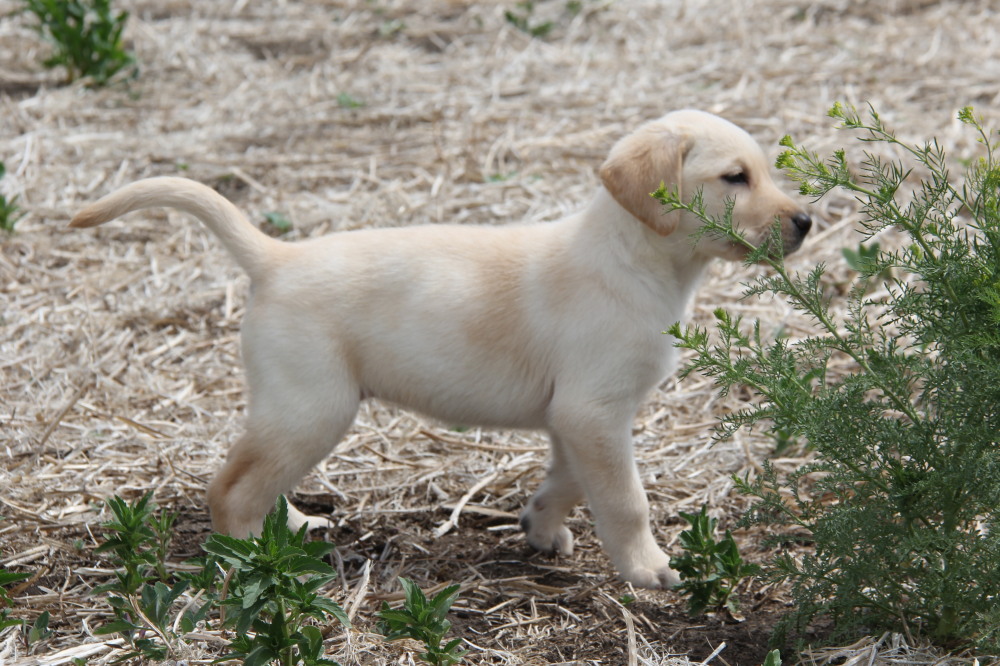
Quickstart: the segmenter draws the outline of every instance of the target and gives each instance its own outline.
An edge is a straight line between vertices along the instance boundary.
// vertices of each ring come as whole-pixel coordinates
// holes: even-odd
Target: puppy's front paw
[[[676,571],[668,567],[658,569],[647,569],[643,568],[634,570],[628,574],[622,574],[622,578],[637,587],[652,589],[668,589],[674,586],[680,582],[680,578]]]
[[[572,534],[566,526],[560,524],[554,529],[540,529],[539,522],[526,512],[521,517],[520,522],[521,528],[525,532],[528,543],[535,549],[547,554],[557,553],[566,556],[572,555],[574,542]]]

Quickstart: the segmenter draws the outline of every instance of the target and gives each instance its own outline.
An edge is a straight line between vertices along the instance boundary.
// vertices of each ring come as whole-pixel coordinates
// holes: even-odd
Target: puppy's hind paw
[[[521,529],[525,532],[527,541],[534,549],[547,554],[557,554],[565,556],[573,555],[574,541],[571,531],[564,525],[560,525],[554,530],[548,530],[538,529],[531,518],[526,514],[520,518]]]
[[[288,517],[287,522],[289,529],[296,533],[304,524],[308,531],[331,528],[335,526],[333,522],[325,517],[305,514],[289,503],[287,506]]]

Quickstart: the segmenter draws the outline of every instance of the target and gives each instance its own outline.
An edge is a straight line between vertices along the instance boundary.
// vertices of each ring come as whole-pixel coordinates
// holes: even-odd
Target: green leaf
[[[400,576],[398,579],[404,589],[405,597],[405,607],[415,616],[419,617],[426,607],[426,598],[424,594],[417,584],[410,580]]]
[[[780,651],[776,649],[769,652],[762,666],[781,666]]]
[[[300,635],[302,639],[299,643],[299,650],[300,656],[308,657],[309,660],[315,660],[321,657],[324,653],[322,632],[316,626],[305,626],[300,629]]]
[[[43,611],[36,619],[32,625],[28,633],[28,644],[34,644],[51,636],[53,632],[49,627],[50,614],[49,611]]]
[[[267,645],[258,645],[248,654],[247,654],[243,661],[244,666],[261,666],[280,659],[280,655]]]
[[[387,622],[405,625],[415,621],[413,614],[403,609],[390,609],[388,605],[384,603],[383,609],[378,612],[379,617]]]
[[[279,232],[283,234],[292,230],[293,226],[292,222],[283,214],[279,212],[268,212],[263,214],[263,215],[267,222]]]
[[[106,635],[114,633],[120,633],[126,635],[141,628],[130,622],[123,620],[115,620],[95,629],[94,632],[97,635]]]
[[[0,569],[0,586],[4,586],[14,582],[27,579],[31,577],[31,573],[18,573],[9,571],[5,569]]]
[[[24,626],[24,621],[20,619],[4,619],[4,615],[0,614],[0,630],[15,626]]]
[[[446,615],[457,598],[460,590],[460,586],[455,584],[445,588],[438,593],[430,603],[430,606],[433,610],[435,619],[442,620]]]
[[[211,534],[201,548],[208,553],[217,556],[232,566],[239,566],[250,562],[255,551],[253,545],[248,541],[221,534]]]

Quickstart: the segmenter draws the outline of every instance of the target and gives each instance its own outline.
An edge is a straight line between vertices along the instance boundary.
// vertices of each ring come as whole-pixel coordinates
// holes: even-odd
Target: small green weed
[[[123,47],[121,36],[128,18],[128,12],[114,12],[111,7],[111,0],[22,0],[24,11],[34,15],[38,20],[37,31],[53,45],[54,53],[42,63],[48,68],[65,67],[69,83],[81,78],[89,78],[94,86],[104,86],[117,74],[131,67],[134,73],[135,58]]]
[[[102,526],[107,530],[104,543],[95,549],[95,553],[110,552],[112,562],[117,568],[114,581],[95,588],[95,593],[106,593],[116,619],[94,631],[99,635],[121,633],[134,648],[125,658],[142,657],[149,660],[162,660],[168,655],[173,637],[170,627],[170,610],[173,604],[189,586],[185,579],[169,587],[165,563],[175,514],[163,513],[158,514],[150,492],[130,504],[116,495],[105,502],[115,518]]]
[[[442,647],[441,642],[451,627],[451,622],[445,617],[458,595],[459,585],[448,586],[429,601],[417,585],[411,580],[400,577],[399,580],[405,591],[405,601],[403,607],[394,610],[384,601],[382,609],[378,614],[381,620],[378,624],[378,630],[389,641],[408,638],[422,642],[427,651],[418,655],[424,662],[437,666],[447,666],[460,663],[465,653],[459,646],[461,639],[453,639]]]
[[[142,585],[155,576],[162,580],[168,579],[162,559],[167,546],[163,539],[169,540],[169,532],[159,534],[154,530],[156,505],[152,501],[151,491],[131,504],[116,495],[105,502],[115,518],[102,526],[107,530],[104,543],[95,549],[95,553],[113,552],[112,563],[120,569],[116,573],[116,582],[99,587],[96,592],[112,591],[126,596],[136,594]]]
[[[358,99],[346,92],[339,92],[336,99],[338,104],[341,108],[354,109],[360,108],[365,106],[365,104],[362,100]]]
[[[0,568],[0,632],[9,627],[14,626],[20,626],[24,623],[22,620],[9,617],[9,609],[13,604],[13,600],[5,586],[31,577],[30,573],[20,573],[12,572],[4,568]]]
[[[385,38],[391,37],[405,30],[407,25],[402,20],[396,19],[392,19],[383,22],[379,25],[378,32],[380,37]]]
[[[17,203],[18,195],[15,195],[9,200],[0,192],[0,229],[9,233],[13,232],[16,222],[23,216],[20,207]],[[4,177],[6,172],[6,168],[3,162],[0,162],[0,180]]]
[[[860,273],[866,271],[877,259],[880,247],[878,242],[868,244],[860,243],[856,250],[845,248],[842,249],[842,254],[849,267]]]
[[[528,0],[516,3],[516,10],[506,10],[504,14],[506,21],[519,30],[533,37],[542,38],[548,35],[555,26],[554,22],[550,21],[546,21],[537,23],[532,23],[531,18],[534,12],[534,2]]]
[[[738,602],[733,593],[738,584],[744,579],[758,574],[761,570],[757,565],[745,562],[741,557],[730,530],[726,531],[724,538],[717,542],[714,536],[716,530],[717,520],[708,516],[704,505],[699,514],[679,513],[692,526],[681,533],[679,539],[684,552],[682,556],[671,559],[671,566],[681,574],[682,582],[675,588],[689,596],[688,608],[691,615],[699,615],[710,609],[716,610],[727,609],[734,614],[738,614]]]
[[[123,660],[138,657],[154,661],[161,661],[167,657],[171,649],[171,644],[176,638],[170,628],[171,620],[170,610],[174,603],[186,590],[188,585],[187,581],[181,581],[170,587],[159,580],[151,584],[144,584],[138,594],[125,597],[114,595],[109,596],[109,601],[115,613],[116,619],[96,630],[94,634],[101,635],[119,633],[127,639],[134,650],[124,655]]]
[[[268,212],[263,214],[267,228],[272,229],[276,235],[282,235],[290,232],[293,228],[293,223],[283,214],[279,212]]]
[[[504,14],[506,21],[519,30],[535,38],[545,38],[556,28],[557,24],[555,20],[536,21],[534,16],[536,3],[531,0],[523,0],[515,4],[514,9],[505,10]],[[567,0],[564,5],[564,10],[559,18],[568,20],[580,14],[584,8],[584,2],[580,0]]]
[[[349,626],[348,618],[339,605],[319,594],[318,590],[336,576],[334,570],[321,558],[334,548],[330,543],[305,541],[305,529],[293,534],[287,527],[287,506],[281,497],[274,513],[266,518],[261,537],[243,540],[217,534],[210,537],[204,546],[207,556],[186,562],[193,570],[172,575],[165,566],[175,514],[158,512],[151,493],[131,503],[117,496],[106,501],[115,518],[106,524],[105,542],[96,551],[112,553],[111,562],[117,567],[114,580],[94,590],[106,594],[115,618],[97,630],[97,634],[121,633],[133,648],[122,659],[138,658],[145,661],[163,661],[183,635],[192,632],[200,622],[207,621],[212,610],[223,610],[223,625],[236,630],[225,659],[240,659],[251,666],[274,662],[284,665],[322,666],[336,663],[323,657],[323,633],[312,621],[325,622],[331,617]],[[196,593],[179,618],[172,610],[189,590]],[[232,567],[223,592],[217,591],[221,563]]]
[[[323,637],[320,628],[309,621],[328,622],[331,617],[345,626],[351,626],[347,615],[337,603],[320,594],[319,590],[336,576],[335,570],[322,559],[335,546],[321,541],[307,542],[305,526],[294,534],[287,528],[287,505],[284,497],[279,497],[275,511],[266,516],[260,537],[242,539],[214,533],[205,543],[204,550],[232,568],[228,596],[218,603],[228,611],[224,624],[233,629],[236,635],[230,642],[230,652],[220,659],[241,659],[246,666],[255,666],[275,661],[285,666],[300,664],[307,666],[331,665],[336,663],[324,658]]]
[[[487,182],[494,183],[500,183],[508,181],[518,176],[518,170],[501,173],[492,174],[487,177]]]
[[[887,280],[892,277],[891,267],[884,266],[875,270],[880,264],[880,244],[874,241],[867,244],[859,242],[857,249],[843,248],[841,253],[849,267],[860,274],[862,281],[866,284]]]
[[[798,440],[790,429],[784,428],[774,428],[772,434],[775,441],[775,445],[774,456],[780,456],[793,451],[799,450],[803,448]]]
[[[30,646],[45,640],[51,636],[53,632],[49,627],[50,615],[49,611],[43,611],[36,619],[28,631],[27,642]]]
[[[768,653],[762,666],[781,666],[782,663],[779,650],[775,649]]]

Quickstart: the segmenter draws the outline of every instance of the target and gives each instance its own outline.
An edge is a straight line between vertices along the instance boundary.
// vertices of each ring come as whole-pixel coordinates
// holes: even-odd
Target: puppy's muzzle
[[[785,226],[783,242],[783,253],[787,255],[792,253],[799,249],[812,226],[812,221],[811,216],[801,210],[792,214],[789,219],[791,224]]]
[[[798,212],[791,216],[792,224],[799,233],[799,237],[803,239],[809,232],[812,226],[812,221],[810,216],[804,212]]]

